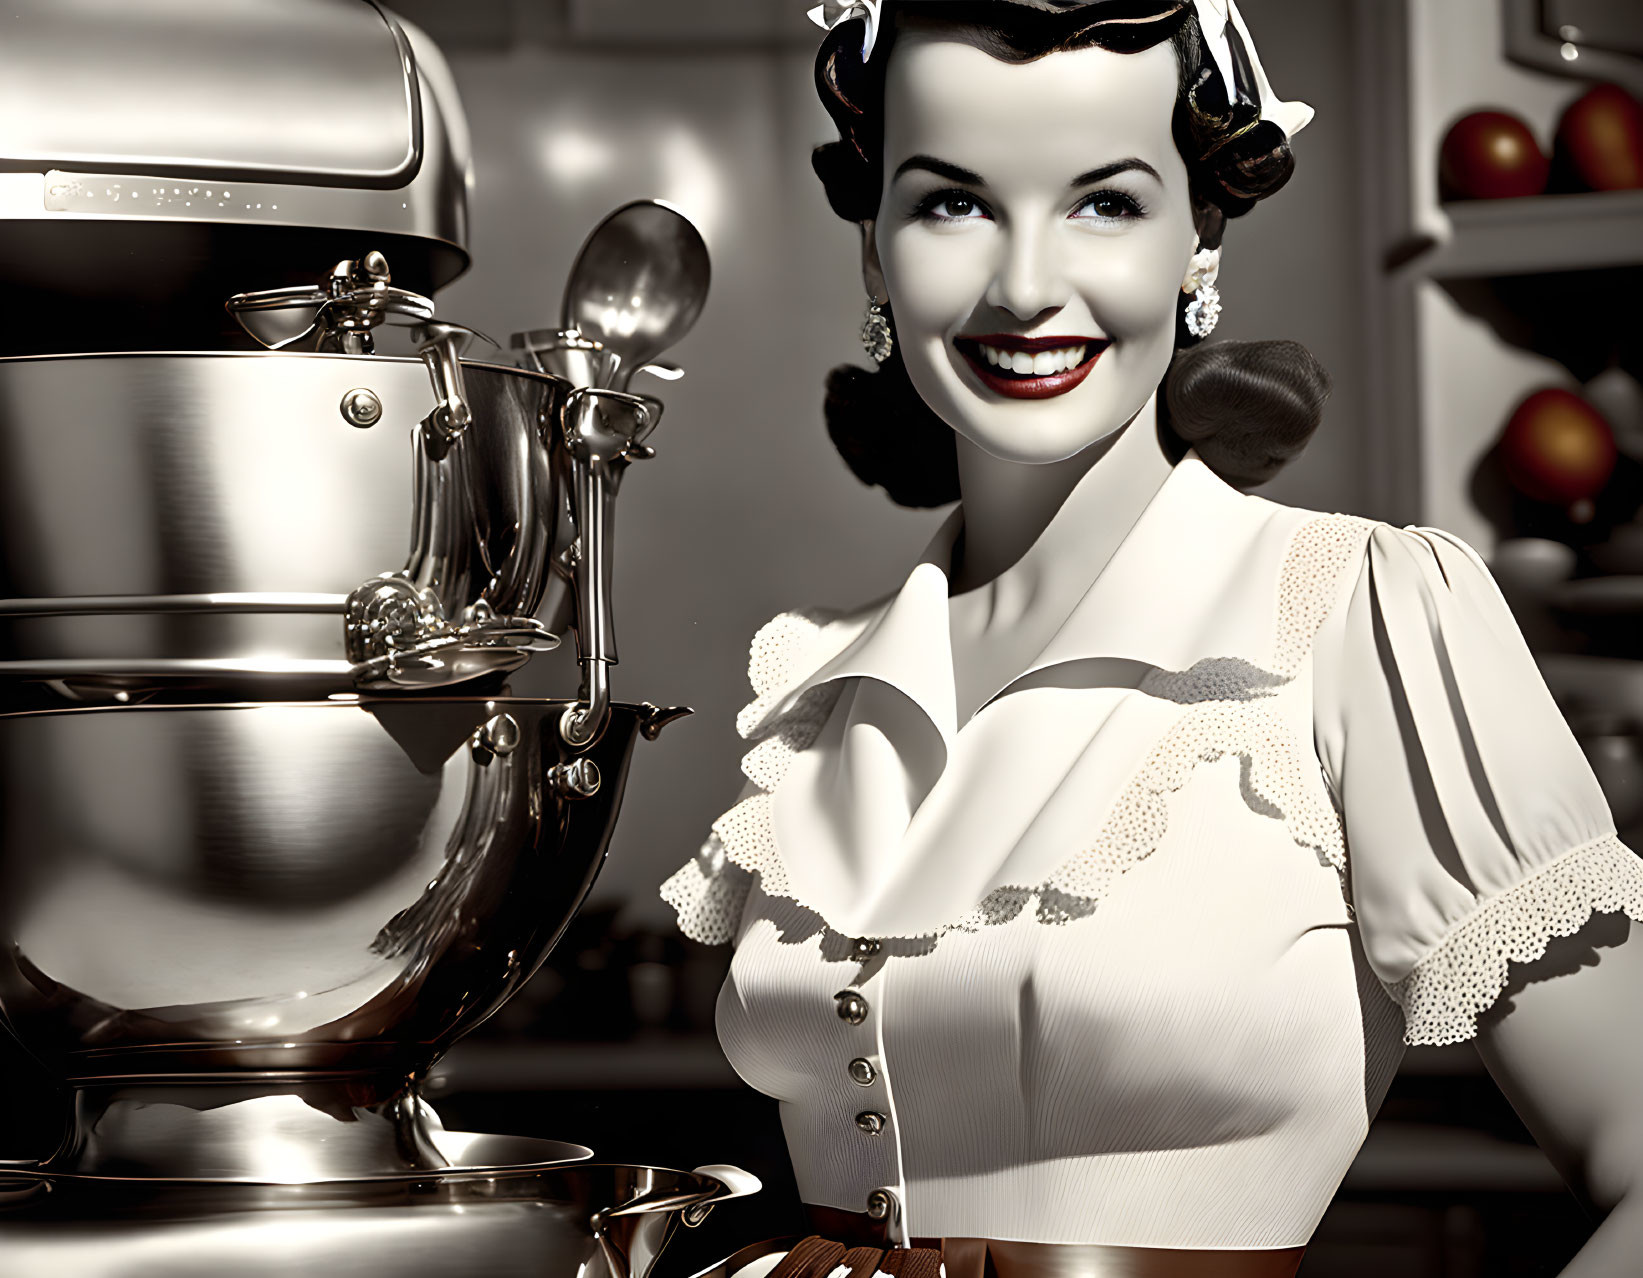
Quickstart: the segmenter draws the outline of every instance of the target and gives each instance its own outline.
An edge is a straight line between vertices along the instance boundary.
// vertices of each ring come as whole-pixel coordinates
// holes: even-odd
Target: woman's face
[[[896,338],[915,389],[939,416],[980,448],[1004,460],[1043,463],[1063,460],[1123,426],[1141,408],[1168,370],[1185,273],[1196,243],[1187,172],[1170,132],[1180,73],[1168,41],[1132,55],[1091,48],[1054,53],[1030,63],[1005,63],[962,41],[913,30],[899,36],[887,72],[884,150],[886,186],[867,240],[866,275],[870,292],[881,281],[894,310]]]

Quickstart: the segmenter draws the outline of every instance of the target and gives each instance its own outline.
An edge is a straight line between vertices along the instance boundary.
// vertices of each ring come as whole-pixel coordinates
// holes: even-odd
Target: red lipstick
[[[1111,344],[1110,339],[1081,336],[1026,337],[1012,334],[988,334],[955,338],[954,344],[986,387],[1004,396],[1020,399],[1044,399],[1071,392],[1089,375],[1101,353]],[[1086,358],[1075,367],[1056,373],[1041,375],[1013,373],[990,364],[982,350],[983,345],[1011,353],[1036,354],[1043,351],[1084,347]]]

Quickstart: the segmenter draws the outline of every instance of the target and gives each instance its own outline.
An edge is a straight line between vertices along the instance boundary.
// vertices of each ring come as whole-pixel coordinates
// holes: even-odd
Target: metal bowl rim
[[[509,1135],[508,1140],[586,1149],[585,1156],[514,1164],[482,1165],[332,1178],[299,1182],[245,1180],[219,1177],[171,1177],[103,1176],[47,1171],[23,1165],[12,1166],[0,1163],[0,1183],[7,1179],[89,1186],[138,1184],[153,1187],[176,1186],[287,1190],[297,1193],[310,1189],[331,1189],[351,1185],[439,1182],[523,1178],[549,1171],[565,1170],[592,1171],[610,1167],[627,1171],[660,1172],[688,1183],[695,1180],[697,1192],[711,1192],[713,1186],[729,1188],[726,1182],[707,1173],[638,1163],[593,1162],[594,1150],[578,1143]],[[450,1136],[491,1135],[487,1133],[449,1132]]]
[[[107,704],[43,707],[0,712],[0,720],[66,715],[142,711],[219,711],[279,708],[330,709],[359,709],[379,705],[405,706],[421,704],[491,706],[501,709],[512,707],[548,709],[584,705],[578,698],[535,698],[506,695],[492,696],[360,695],[320,699],[177,702],[135,702],[128,704]],[[648,704],[613,701],[610,706],[612,712],[623,711],[642,717],[655,708]]]
[[[74,352],[26,355],[0,356],[0,366],[83,360],[177,358],[281,360],[324,360],[357,362],[372,366],[387,363],[422,366],[421,357],[406,355],[357,355],[335,352],[182,350]],[[460,361],[464,368],[475,368],[517,375],[569,388],[573,383],[559,375],[511,364],[465,358]]]
[[[11,1178],[49,1184],[53,1182],[86,1186],[137,1184],[148,1186],[184,1186],[288,1190],[296,1194],[306,1190],[361,1184],[415,1183],[528,1176],[547,1170],[619,1165],[593,1163],[594,1151],[581,1143],[507,1134],[507,1141],[526,1147],[539,1144],[545,1154],[552,1147],[583,1152],[560,1158],[533,1160],[519,1163],[454,1165],[446,1168],[384,1172],[306,1181],[275,1181],[221,1177],[158,1177],[99,1175],[43,1170],[39,1167],[0,1162],[0,1181]],[[437,1134],[456,1137],[489,1136],[494,1134],[444,1131]],[[644,1166],[643,1170],[670,1171],[674,1169]]]

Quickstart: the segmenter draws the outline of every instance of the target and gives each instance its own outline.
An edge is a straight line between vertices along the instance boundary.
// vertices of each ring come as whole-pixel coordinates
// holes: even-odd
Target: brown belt
[[[767,1278],[825,1278],[842,1263],[850,1268],[849,1278],[870,1278],[877,1269],[901,1278],[937,1278],[942,1261],[946,1261],[946,1278],[1086,1278],[1294,1278],[1305,1247],[1268,1250],[1171,1248],[1075,1245],[1057,1256],[1053,1245],[966,1238],[912,1238],[910,1248],[891,1248],[886,1222],[835,1208],[805,1205],[814,1234],[793,1247]]]

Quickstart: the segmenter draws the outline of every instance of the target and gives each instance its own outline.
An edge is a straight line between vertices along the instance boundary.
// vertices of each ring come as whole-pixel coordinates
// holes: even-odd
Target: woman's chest
[[[974,928],[916,940],[841,936],[795,902],[753,892],[719,1006],[718,1027],[727,1055],[747,1082],[770,1095],[805,1105],[838,1090],[840,1105],[869,1104],[872,1086],[893,1087],[896,1104],[924,1135],[943,1129],[942,1107],[991,1116],[987,1125],[1016,1131],[1040,1154],[1090,1151],[1091,1136],[1154,1148],[1228,1139],[1278,1123],[1326,1075],[1362,1089],[1365,1024],[1388,1003],[1361,960],[1335,869],[1295,842],[1276,817],[1253,811],[1240,794],[1241,760],[1206,764],[1172,799],[1169,824],[1151,853],[1127,868],[1085,913],[1045,923],[1043,901],[1029,892],[996,896],[992,917]],[[1065,1122],[1074,1109],[1082,1116],[1075,1132]]]

